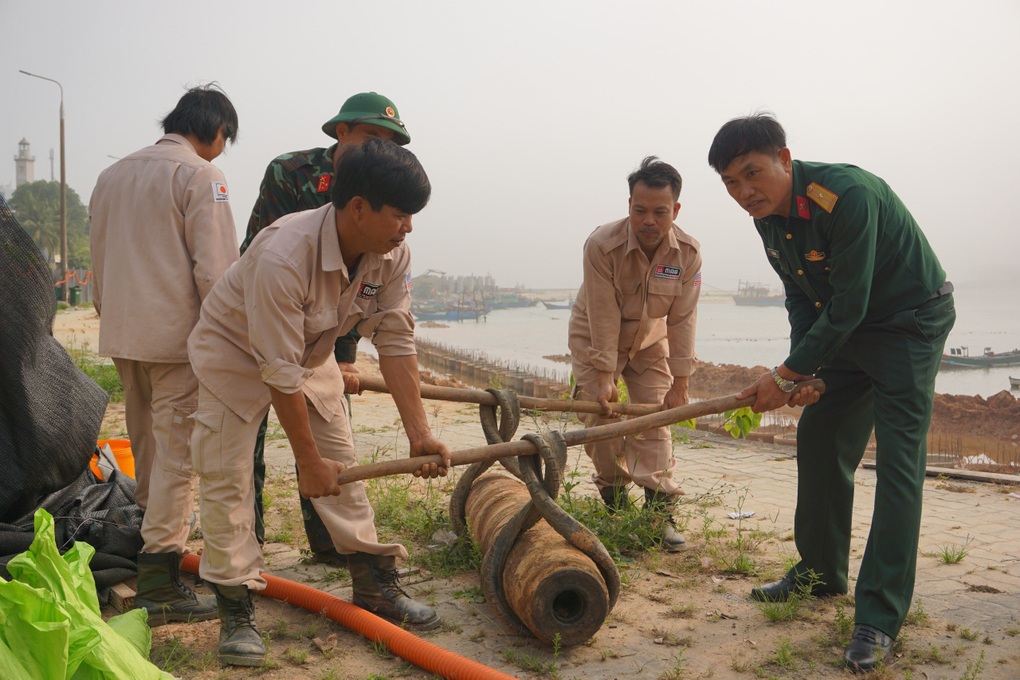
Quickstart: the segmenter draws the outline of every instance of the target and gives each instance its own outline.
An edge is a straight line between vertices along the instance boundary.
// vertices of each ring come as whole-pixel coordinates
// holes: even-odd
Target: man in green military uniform
[[[337,154],[345,145],[360,144],[370,138],[384,138],[405,146],[411,140],[392,100],[374,92],[354,94],[344,102],[338,114],[322,125],[323,132],[338,141],[333,146],[286,153],[274,159],[267,167],[241,248],[242,255],[260,231],[281,217],[290,213],[318,208],[329,203],[334,181],[334,171]],[[346,566],[346,560],[335,549],[327,530],[308,499],[300,498],[305,528],[313,559],[335,566]],[[335,342],[334,355],[345,375],[345,389],[348,394],[360,392],[355,365],[359,335],[355,329]],[[264,421],[257,438],[255,454],[256,535],[260,543],[264,542],[262,495],[265,474],[264,447],[267,421]]]
[[[855,628],[843,660],[853,671],[872,670],[889,653],[910,606],[913,591],[926,460],[926,436],[933,404],[934,382],[946,338],[956,318],[951,287],[932,248],[902,202],[883,180],[853,165],[793,161],[781,125],[768,114],[730,120],[716,135],[709,153],[709,164],[719,173],[730,195],[753,217],[769,261],[784,283],[791,330],[791,351],[786,360],[741,393],[756,396],[756,413],[788,404],[807,404],[799,423],[797,441],[798,481],[795,538],[801,559],[780,581],[752,589],[753,600],[786,600],[801,587],[812,587],[815,594],[846,594],[855,473],[873,428],[877,444],[877,478],[873,519],[855,591]],[[825,395],[790,399],[795,383],[816,376],[825,380]]]

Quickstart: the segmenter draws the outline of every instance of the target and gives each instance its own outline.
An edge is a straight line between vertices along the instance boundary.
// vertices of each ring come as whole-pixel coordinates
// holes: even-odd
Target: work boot
[[[600,495],[608,510],[609,514],[616,514],[626,509],[629,505],[629,500],[628,487],[624,486],[607,486],[599,489]]]
[[[220,662],[225,665],[248,666],[260,666],[265,663],[267,651],[255,621],[254,604],[250,590],[244,585],[228,586],[209,583],[210,587],[214,590],[221,626],[217,655]]]
[[[216,617],[216,605],[213,596],[197,595],[180,581],[180,567],[183,556],[179,553],[172,552],[162,553],[142,553],[137,555],[137,592],[134,599],[135,607],[146,609],[150,626],[157,626],[172,622],[185,622],[210,620]]]
[[[432,630],[440,625],[440,617],[433,608],[413,600],[398,585],[398,575],[395,565],[395,557],[374,555],[359,552],[348,555],[349,568],[353,582],[353,604],[390,621],[414,630]]]
[[[645,488],[645,502],[644,509],[649,512],[662,515],[666,521],[663,530],[661,546],[666,552],[677,552],[681,550],[686,542],[685,537],[676,530],[675,520],[672,514],[672,510],[677,500],[676,496]]]
[[[336,568],[349,568],[348,555],[339,553],[334,547],[317,551],[313,549],[309,558],[309,562],[324,564]]]

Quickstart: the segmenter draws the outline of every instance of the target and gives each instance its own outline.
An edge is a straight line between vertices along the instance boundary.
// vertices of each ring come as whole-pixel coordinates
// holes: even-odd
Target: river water
[[[479,321],[445,322],[446,328],[428,328],[419,323],[415,331],[419,337],[466,351],[483,352],[492,360],[513,362],[565,377],[569,369],[567,364],[545,360],[543,356],[566,354],[568,310],[547,310],[540,304],[535,307],[495,310]],[[728,295],[712,292],[704,294],[698,308],[697,355],[703,361],[750,366],[772,366],[782,361],[789,351],[789,330],[785,307],[737,307]],[[1017,290],[956,286],[955,298],[958,317],[946,348],[967,346],[972,356],[980,355],[985,347],[1000,352],[1020,347],[1020,307]],[[940,393],[989,396],[1009,388],[1009,375],[1020,377],[1020,366],[1002,368],[942,370],[937,377],[936,391]]]

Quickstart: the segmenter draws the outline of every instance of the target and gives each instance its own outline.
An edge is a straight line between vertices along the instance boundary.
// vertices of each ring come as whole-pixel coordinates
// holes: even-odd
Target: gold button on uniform
[[[816,308],[820,308],[822,305],[822,303],[820,302],[815,302],[814,305]]]
[[[798,268],[797,273],[799,276],[803,276],[804,275],[804,271]]]
[[[787,233],[786,235],[786,239],[789,240],[790,240],[793,238],[791,233]]]

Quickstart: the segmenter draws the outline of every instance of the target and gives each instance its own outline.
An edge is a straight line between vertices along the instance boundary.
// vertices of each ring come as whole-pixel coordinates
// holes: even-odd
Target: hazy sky
[[[36,179],[50,179],[49,149],[56,150],[55,176],[59,178],[59,91],[55,85],[17,73],[22,69],[59,80],[65,89],[67,181],[87,203],[97,176],[113,160],[157,140],[159,121],[188,87],[216,80],[233,101],[240,118],[240,140],[215,162],[226,174],[240,239],[267,163],[282,152],[330,144],[320,127],[352,93],[373,89],[394,99],[434,187],[431,204],[415,218],[411,244],[416,272],[434,269],[453,274],[492,274],[501,286],[576,287],[581,279],[581,244],[594,227],[626,215],[626,176],[650,153],[675,165],[685,178],[678,224],[702,243],[706,286],[733,290],[741,278],[777,283],[748,216],[730,199],[705,160],[713,135],[726,120],[761,109],[773,110],[786,128],[795,159],[855,163],[885,178],[910,207],[957,285],[1014,287],[1020,285],[1017,160],[1020,156],[1020,4],[1017,0],[832,2],[788,1],[517,0],[510,2],[423,0],[263,2],[0,0],[0,150],[0,185],[14,184],[14,155],[23,136],[33,145]]]

